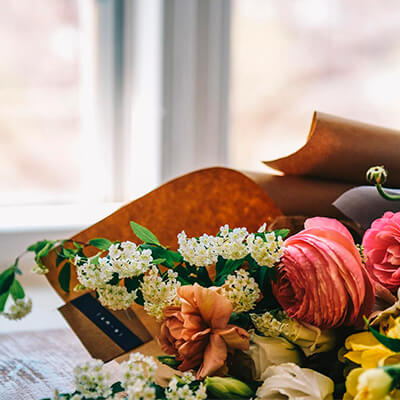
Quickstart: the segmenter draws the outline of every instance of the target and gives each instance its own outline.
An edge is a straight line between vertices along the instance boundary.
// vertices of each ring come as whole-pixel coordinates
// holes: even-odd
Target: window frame
[[[198,168],[228,164],[228,149],[230,6],[230,0],[81,0],[81,16],[85,32],[82,44],[82,80],[83,90],[82,105],[86,112],[82,115],[81,166],[82,182],[80,203],[73,206],[55,205],[0,207],[0,215],[14,215],[18,222],[18,228],[0,222],[0,264],[5,265],[31,242],[44,238],[62,238],[95,222],[127,200],[134,200],[169,179]],[[87,218],[69,223],[68,211],[72,217],[86,213]],[[31,214],[18,211],[29,208]],[[95,212],[87,211],[95,204]]]

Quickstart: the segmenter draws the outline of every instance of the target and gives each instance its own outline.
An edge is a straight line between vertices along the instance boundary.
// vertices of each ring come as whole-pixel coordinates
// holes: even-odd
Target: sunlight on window
[[[78,153],[80,133],[80,76],[79,41],[80,31],[77,0],[23,0],[15,1],[7,0],[2,2],[2,10],[0,14],[0,50],[3,60],[0,64],[0,204],[30,203],[48,201],[68,201],[75,196],[79,188],[79,160]]]
[[[315,0],[255,0],[237,1],[233,1],[231,57],[231,145],[230,152],[232,165],[241,168],[265,170],[260,161],[290,153],[304,143],[310,126],[313,109],[392,128],[400,128],[400,114],[398,110],[398,95],[400,91],[400,2],[393,0],[383,3],[370,0],[338,0],[327,2]]]

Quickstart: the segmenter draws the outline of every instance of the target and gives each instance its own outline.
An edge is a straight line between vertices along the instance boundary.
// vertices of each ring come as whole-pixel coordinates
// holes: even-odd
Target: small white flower
[[[97,292],[99,296],[99,300],[102,305],[111,309],[112,310],[120,310],[129,308],[135,301],[136,297],[136,290],[130,292],[123,286],[116,286],[107,284],[102,287],[97,289]]]
[[[31,312],[32,308],[32,303],[31,299],[27,299],[23,298],[25,299],[17,299],[14,304],[11,305],[8,312],[4,312],[0,314],[10,320],[17,320],[21,319]]]
[[[206,234],[203,235],[199,238],[187,238],[186,234],[183,230],[178,236],[178,242],[179,246],[178,251],[189,264],[196,266],[205,266],[215,264],[218,258],[218,254],[217,249],[214,244],[215,244],[215,238]]]
[[[247,244],[248,250],[254,260],[261,266],[265,266],[271,268],[275,266],[280,260],[283,255],[284,251],[283,239],[279,235],[278,239],[273,232],[263,233],[263,237],[259,236],[261,235],[250,234],[247,239]]]
[[[97,263],[94,259],[90,259],[81,265],[77,266],[77,276],[80,284],[89,289],[93,290],[99,287],[104,286],[107,282],[111,280],[113,276],[113,271],[111,265],[106,258],[100,258]]]
[[[196,379],[191,373],[185,373],[179,380],[175,377],[172,377],[166,390],[165,393],[167,400],[203,400],[207,398],[206,388],[204,384],[201,382],[197,390],[192,390],[189,385]]]
[[[235,272],[235,274],[229,275],[225,283],[221,289],[221,294],[225,296],[232,304],[234,312],[247,312],[254,308],[257,301],[260,297],[261,292],[258,285],[255,280],[251,277],[247,271],[240,269]]]
[[[147,313],[159,320],[163,320],[163,309],[168,306],[173,305],[179,305],[180,301],[177,295],[177,290],[181,285],[177,278],[178,274],[169,268],[168,273],[168,278],[165,282],[159,275],[157,267],[153,266],[147,275],[145,275],[141,284],[141,289],[144,301],[144,308]]]
[[[313,370],[305,368],[301,368],[295,364],[291,363],[287,363],[275,366],[268,367],[262,375],[263,384],[257,391],[257,398],[260,400],[278,398],[284,398],[288,400],[295,400],[301,398],[312,400],[331,400],[334,389],[334,384],[331,379]]]
[[[76,390],[81,393],[83,397],[90,398],[104,397],[106,398],[112,394],[111,384],[112,384],[110,375],[106,372],[103,371],[103,362],[100,360],[92,360],[77,366],[74,370]]]
[[[31,271],[33,273],[39,275],[44,275],[48,273],[50,271],[43,265],[41,265],[35,264]]]
[[[128,394],[128,400],[151,400],[155,399],[155,392],[154,388],[150,386],[154,381],[157,369],[157,364],[153,357],[145,356],[140,353],[134,353],[130,355],[129,360],[121,363],[120,367],[121,381],[122,386],[124,387]]]
[[[267,226],[265,222],[258,230],[258,233],[262,233],[266,231],[266,228]]]
[[[151,263],[153,259],[151,250],[147,249],[139,251],[135,243],[128,241],[118,244],[114,244],[110,246],[108,259],[111,266],[112,270],[118,274],[120,278],[129,278],[142,275],[151,267]]]

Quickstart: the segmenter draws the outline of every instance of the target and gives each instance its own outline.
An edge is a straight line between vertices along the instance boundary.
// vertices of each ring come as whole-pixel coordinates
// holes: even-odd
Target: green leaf
[[[70,289],[71,267],[69,262],[65,263],[60,272],[58,277],[58,281],[60,285],[61,288],[67,293],[69,293]]]
[[[118,382],[114,383],[111,387],[112,391],[112,395],[125,391],[125,390],[122,385],[121,382]]]
[[[65,259],[65,258],[61,252],[59,252],[58,254],[57,252],[56,263],[56,267],[58,267]]]
[[[116,286],[120,281],[119,274],[114,272],[113,275],[112,279],[106,283],[108,284]]]
[[[155,398],[158,400],[166,400],[165,389],[165,388],[153,382],[150,386],[154,388],[155,390]]]
[[[174,369],[178,369],[176,368],[183,362],[181,361],[176,360],[174,356],[159,356],[157,357],[160,362]]]
[[[6,291],[6,292],[0,295],[0,312],[3,312],[8,298],[10,292],[8,291]]]
[[[391,350],[399,354],[400,350],[400,339],[396,339],[388,337],[382,334],[370,326],[368,321],[364,316],[364,319],[367,324],[369,330],[378,341],[386,347]]]
[[[114,243],[109,240],[104,238],[96,238],[89,241],[89,245],[90,245],[97,248],[101,250],[108,250],[111,245]]]
[[[233,312],[230,318],[229,323],[230,324],[236,325],[243,328],[247,330],[249,326],[250,322],[250,314],[248,313],[239,313]]]
[[[42,240],[30,245],[27,249],[28,251],[32,251],[33,252],[38,253],[47,245],[49,241],[47,240]]]
[[[203,267],[199,267],[196,272],[198,279],[200,285],[204,287],[209,287],[213,285],[213,283],[209,276],[207,268]]]
[[[136,303],[143,306],[144,304],[144,299],[142,293],[140,289],[140,286],[143,281],[143,276],[138,277],[126,278],[125,277],[124,282],[125,286],[130,294],[134,290],[138,289],[136,293],[137,296],[135,300]]]
[[[277,271],[276,267],[272,267],[274,268],[266,268],[268,271],[268,275],[272,282],[273,281],[275,284],[277,281]]]
[[[8,292],[14,280],[15,276],[14,266],[11,267],[3,271],[0,275],[0,295],[6,292]]]
[[[244,259],[234,260],[226,260],[226,261],[220,273],[221,274],[216,275],[214,283],[217,286],[222,286],[225,281],[228,275],[230,275],[242,265],[245,259],[243,258]]]
[[[145,243],[152,244],[160,245],[160,243],[156,236],[149,230],[146,228],[132,221],[130,223],[131,228],[136,236],[140,239]]]
[[[222,275],[223,269],[225,265],[226,260],[221,256],[218,256],[217,262],[216,265],[216,278]]]
[[[126,289],[127,287],[128,292],[131,292],[139,288],[142,282],[143,282],[143,278],[135,277],[131,277],[133,278],[125,278],[124,282]]]
[[[15,278],[10,288],[10,293],[12,296],[14,300],[21,299],[22,299],[25,297],[25,293],[23,288],[19,281],[16,279]]]
[[[74,249],[62,248],[62,253],[64,258],[67,259],[71,259],[75,257],[77,253],[77,250]]]
[[[178,263],[179,263],[183,261],[183,258],[180,253],[167,249],[160,249],[164,251],[162,252],[163,256],[166,260],[166,266],[170,268],[173,268],[177,262]]]
[[[158,259],[154,259],[152,262],[152,264],[157,265],[162,264],[167,261],[166,260],[165,258],[156,258]]]
[[[289,235],[290,231],[289,229],[278,229],[280,230],[275,230],[274,233],[276,238],[280,237],[279,236],[283,239],[284,239]]]

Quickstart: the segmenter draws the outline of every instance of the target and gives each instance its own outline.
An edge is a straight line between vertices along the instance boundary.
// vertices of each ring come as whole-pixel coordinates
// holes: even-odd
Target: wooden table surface
[[[70,390],[73,375],[72,371],[77,363],[90,359],[90,356],[71,330],[67,329],[57,330],[13,333],[0,335],[0,400],[38,400],[45,397],[52,397],[55,387],[62,392]]]

